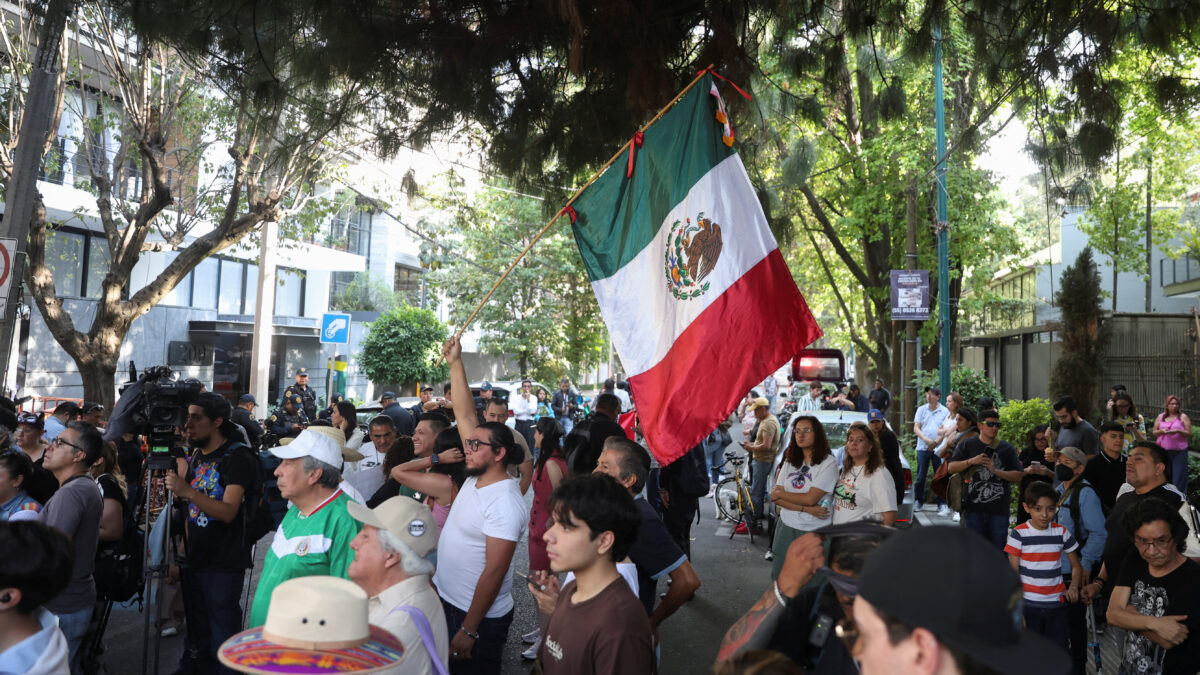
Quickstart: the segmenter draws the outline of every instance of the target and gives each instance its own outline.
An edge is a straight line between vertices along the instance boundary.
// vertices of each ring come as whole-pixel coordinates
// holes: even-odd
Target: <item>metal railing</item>
[[[1176,259],[1164,258],[1160,260],[1160,287],[1186,282],[1200,278],[1200,261],[1191,256],[1184,256]]]

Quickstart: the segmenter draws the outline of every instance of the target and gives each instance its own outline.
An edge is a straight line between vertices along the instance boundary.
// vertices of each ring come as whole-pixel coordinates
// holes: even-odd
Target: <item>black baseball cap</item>
[[[927,386],[924,390],[925,393],[932,392],[936,395],[940,397],[942,392],[938,386]]]
[[[1029,675],[1032,663],[1041,675],[1064,675],[1072,671],[1070,657],[1060,647],[1023,626],[1023,590],[1018,576],[1011,568],[1006,556],[975,532],[960,527],[934,526],[904,531],[884,542],[865,562],[859,585],[859,595],[877,610],[908,625],[928,629],[942,641],[966,653],[984,665],[1006,675]]]
[[[80,412],[82,414],[89,414],[93,412],[99,411],[103,411],[105,407],[101,404],[96,402],[87,402],[81,407]]]
[[[422,392],[420,393],[428,392],[432,392],[434,388],[428,385],[426,385],[421,387],[420,391]]]

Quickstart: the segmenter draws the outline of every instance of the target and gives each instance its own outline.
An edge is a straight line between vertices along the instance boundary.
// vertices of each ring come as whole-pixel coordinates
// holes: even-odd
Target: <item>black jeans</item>
[[[500,675],[502,666],[502,653],[507,640],[508,632],[514,616],[514,611],[510,610],[506,615],[496,618],[484,618],[476,630],[480,638],[475,641],[470,658],[456,659],[451,655],[449,662],[449,669],[452,675]],[[442,604],[445,612],[448,634],[452,640],[466,618],[467,612],[442,600]]]
[[[240,602],[245,572],[213,572],[185,568],[180,569],[186,620],[186,633],[181,664],[187,669],[189,660],[194,660],[191,666],[199,673],[234,673],[219,662],[216,652],[228,638],[242,630],[242,608]]]
[[[698,497],[686,497],[678,495],[671,495],[669,507],[664,510],[663,521],[672,538],[690,560],[690,530],[698,508]]]

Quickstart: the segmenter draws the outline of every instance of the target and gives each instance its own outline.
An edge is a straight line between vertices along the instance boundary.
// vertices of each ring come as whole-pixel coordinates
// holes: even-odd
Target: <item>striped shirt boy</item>
[[[1025,521],[1011,530],[1004,551],[1019,558],[1019,574],[1023,587],[1023,595],[1027,605],[1050,607],[1060,606],[1065,589],[1061,566],[1061,555],[1078,550],[1078,544],[1068,529],[1052,521],[1045,530],[1037,530],[1031,521]]]

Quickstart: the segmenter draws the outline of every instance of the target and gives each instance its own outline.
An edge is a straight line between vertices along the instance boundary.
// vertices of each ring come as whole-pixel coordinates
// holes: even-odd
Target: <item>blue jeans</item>
[[[766,484],[772,468],[772,462],[760,462],[756,460],[752,462],[752,471],[750,497],[753,504],[753,515],[754,525],[756,526],[763,513],[763,505],[766,493]]]
[[[479,639],[475,641],[469,658],[457,659],[451,655],[448,668],[453,675],[479,674],[484,675],[500,675],[502,666],[502,653],[507,640],[508,632],[514,616],[514,611],[510,610],[506,615],[496,618],[484,618],[476,629]],[[448,635],[452,639],[459,630],[468,613],[442,600],[442,604],[445,613]]]
[[[556,417],[557,421],[562,425],[563,429],[563,433],[564,437],[569,434],[573,427],[573,423],[572,419],[568,416],[561,417]]]
[[[726,446],[719,443],[712,443],[706,450],[706,458],[711,477],[711,482],[714,486],[720,481],[721,469],[725,460],[724,453]]]
[[[933,451],[922,450],[917,452],[917,471],[914,477],[914,503],[918,507],[925,502],[925,487],[927,470],[932,470],[935,474],[942,461]],[[941,507],[945,502],[940,498],[936,498],[938,506]]]
[[[1061,603],[1054,607],[1043,607],[1024,605],[1023,612],[1027,628],[1033,632],[1043,636],[1055,644],[1060,646],[1064,652],[1069,652],[1068,605]]]
[[[197,673],[230,673],[234,672],[221,664],[217,656],[218,649],[228,638],[242,630],[242,610],[240,599],[245,572],[211,572],[185,568],[181,568],[181,579],[187,625],[182,660],[195,659]]]
[[[995,546],[1002,551],[1006,544],[1009,531],[1009,514],[997,515],[975,512],[965,508],[962,520],[966,527],[972,531],[978,533]]]
[[[82,672],[80,665],[80,649],[82,641],[88,630],[94,607],[90,605],[84,609],[69,613],[57,614],[61,631],[66,640],[69,651],[69,662],[72,675],[77,675]]]
[[[1179,489],[1184,495],[1188,494],[1188,450],[1166,450],[1167,459],[1169,464],[1171,478],[1170,483]]]

